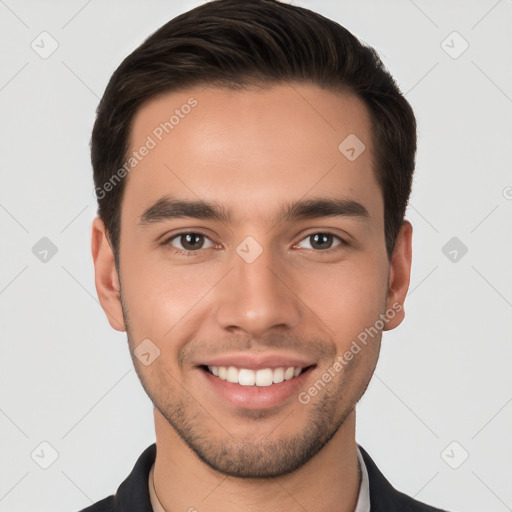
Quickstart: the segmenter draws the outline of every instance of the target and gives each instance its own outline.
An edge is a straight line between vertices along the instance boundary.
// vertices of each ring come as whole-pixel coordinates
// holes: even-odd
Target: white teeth
[[[284,379],[286,380],[290,380],[294,375],[294,368],[292,367],[288,367],[290,368],[287,368],[284,374]]]
[[[263,369],[257,370],[256,374],[256,378],[255,382],[257,386],[268,386],[272,385],[273,381],[273,370],[268,368],[267,369]]]
[[[273,382],[276,383],[280,383],[284,381],[284,368],[276,368],[273,373]]]
[[[213,375],[218,376],[221,380],[225,380],[232,383],[237,383],[243,386],[257,386],[264,387],[283,382],[285,380],[290,380],[301,374],[302,367],[281,367],[273,369],[269,368],[260,369],[256,371],[243,368],[239,369],[235,367],[209,366],[208,369]]]
[[[238,383],[245,386],[251,386],[255,384],[255,372],[251,370],[245,369],[241,369],[239,372],[238,379]],[[257,382],[257,378],[256,376],[256,380]]]
[[[234,383],[238,383],[239,371],[238,369],[232,366],[229,366],[227,370],[226,380],[229,382]]]

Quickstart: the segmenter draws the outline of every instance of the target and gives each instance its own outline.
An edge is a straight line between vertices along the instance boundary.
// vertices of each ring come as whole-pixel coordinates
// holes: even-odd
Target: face
[[[114,329],[126,330],[135,368],[144,388],[170,431],[213,469],[237,477],[269,477],[291,472],[309,461],[338,432],[367,387],[378,358],[382,330],[395,327],[402,320],[401,305],[407,288],[410,262],[410,229],[404,225],[391,263],[385,251],[383,195],[375,177],[370,118],[362,101],[349,93],[330,92],[311,85],[283,84],[257,90],[231,91],[223,89],[195,88],[163,95],[146,103],[133,119],[130,154],[137,150],[139,160],[128,175],[121,208],[120,272],[117,276],[101,220],[93,224],[93,247],[98,295]]]

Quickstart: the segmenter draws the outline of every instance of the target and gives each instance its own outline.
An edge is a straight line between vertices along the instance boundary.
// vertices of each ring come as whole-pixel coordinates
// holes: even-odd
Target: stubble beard
[[[320,397],[314,401],[300,406],[310,408],[306,424],[299,434],[278,438],[279,424],[271,435],[258,435],[256,421],[254,433],[241,437],[235,436],[222,427],[222,418],[215,418],[206,411],[194,397],[176,398],[184,392],[180,385],[169,385],[164,378],[165,371],[160,375],[159,382],[154,381],[150,383],[134,359],[133,350],[130,350],[135,368],[143,388],[155,407],[184,442],[201,461],[217,472],[231,477],[249,479],[263,479],[279,477],[297,470],[313,458],[333,438],[366,390],[377,361],[372,369],[368,369],[368,373],[356,396],[347,396],[347,389],[352,369],[350,364],[343,369],[346,378],[330,383],[331,388],[322,389]],[[129,347],[134,347],[130,331],[127,313],[123,304],[123,311]],[[282,423],[293,422],[293,412]],[[218,433],[213,433],[211,429],[216,429]]]

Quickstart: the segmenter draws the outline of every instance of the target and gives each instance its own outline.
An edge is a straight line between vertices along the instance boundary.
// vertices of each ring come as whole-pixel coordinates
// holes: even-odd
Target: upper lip
[[[305,368],[314,364],[312,361],[300,357],[281,354],[269,353],[262,353],[258,354],[254,353],[240,353],[227,355],[226,354],[208,359],[200,362],[197,366],[235,367],[255,370],[267,368],[273,369],[282,367],[286,368],[290,367],[301,368]]]

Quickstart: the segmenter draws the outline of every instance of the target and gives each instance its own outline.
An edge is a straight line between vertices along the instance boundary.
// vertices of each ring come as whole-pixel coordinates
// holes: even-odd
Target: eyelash
[[[176,254],[187,256],[187,257],[194,256],[200,253],[204,249],[190,250],[188,251],[174,248],[170,243],[171,241],[187,234],[200,235],[211,241],[208,236],[200,231],[186,231],[175,234],[164,240],[161,245],[168,248]],[[332,232],[326,231],[316,231],[308,234],[301,239],[299,243],[317,234],[330,235],[338,239],[340,243],[334,246],[324,250],[320,250],[310,249],[316,253],[321,254],[325,253],[330,254],[334,250],[348,246],[348,242]]]

